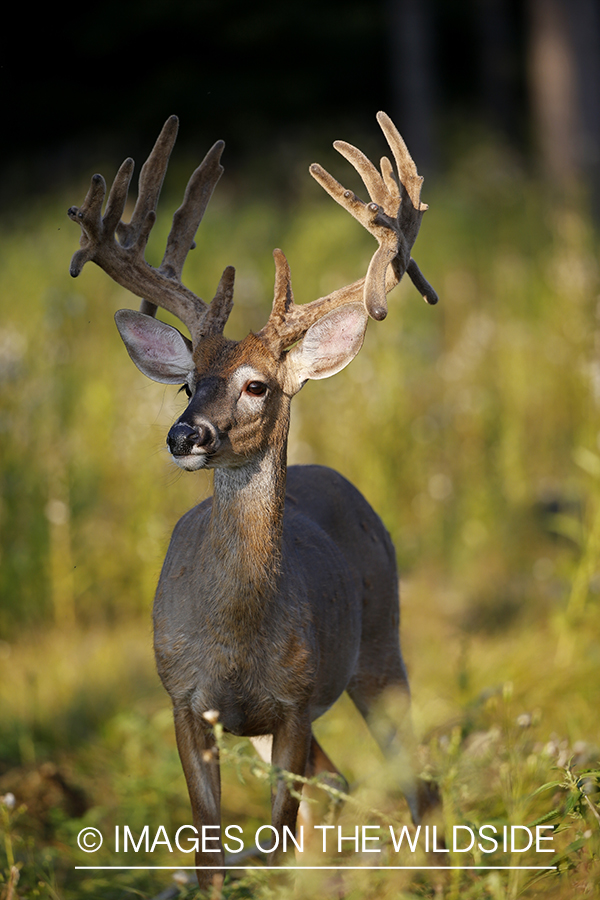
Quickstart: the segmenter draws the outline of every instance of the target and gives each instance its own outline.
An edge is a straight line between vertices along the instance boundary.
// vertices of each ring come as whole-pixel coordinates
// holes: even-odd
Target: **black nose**
[[[171,428],[167,436],[167,443],[169,450],[173,456],[186,456],[198,449],[212,449],[216,443],[216,433],[209,423],[192,426],[185,422],[177,422]]]

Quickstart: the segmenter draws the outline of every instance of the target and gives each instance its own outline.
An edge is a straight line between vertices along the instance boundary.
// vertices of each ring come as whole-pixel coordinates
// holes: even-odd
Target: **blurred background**
[[[188,176],[217,138],[226,140],[225,170],[184,271],[184,282],[209,299],[226,264],[237,266],[236,303],[227,334],[238,339],[265,322],[272,298],[272,248],[281,246],[290,260],[297,302],[305,302],[363,275],[373,250],[371,238],[321,191],[307,172],[317,160],[363,197],[354,172],[330,147],[337,138],[356,144],[375,160],[388,151],[374,117],[379,108],[391,114],[425,178],[423,198],[429,207],[413,254],[441,300],[428,309],[407,280],[391,296],[388,320],[370,324],[364,348],[348,369],[328,381],[308,385],[294,401],[290,461],[330,464],[351,479],[379,511],[395,541],[403,582],[403,637],[425,770],[441,782],[448,823],[547,821],[558,826],[561,876],[534,882],[524,873],[456,874],[441,894],[465,897],[568,896],[573,877],[589,891],[598,880],[598,752],[600,540],[600,286],[598,260],[600,201],[600,11],[595,0],[336,0],[240,3],[133,1],[80,8],[67,17],[53,7],[15,10],[15,23],[5,30],[0,74],[6,136],[0,147],[0,640],[0,878],[0,897],[155,896],[168,878],[149,873],[81,876],[75,837],[84,822],[104,829],[190,821],[187,797],[173,740],[169,704],[154,671],[150,612],[153,592],[172,528],[182,513],[211,492],[210,478],[174,471],[164,445],[166,430],[185,404],[175,389],[150,383],[131,365],[112,322],[114,310],[137,303],[90,264],[75,282],[67,273],[79,236],[65,209],[82,202],[93,171],[111,179],[126,155],[141,165],[166,117],[175,112],[182,123],[146,258],[157,264]],[[322,721],[318,737],[353,783],[381,764],[356,714],[345,704]],[[240,785],[234,772],[223,793],[227,821],[268,822],[268,792],[261,784]],[[378,898],[414,889],[399,873],[377,886]],[[419,890],[426,897],[441,889],[423,875]]]

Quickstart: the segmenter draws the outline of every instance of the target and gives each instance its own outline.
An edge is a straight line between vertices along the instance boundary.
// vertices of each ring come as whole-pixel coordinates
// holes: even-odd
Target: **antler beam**
[[[429,207],[419,200],[423,178],[419,175],[404,141],[391,120],[384,112],[378,112],[377,120],[388,142],[398,168],[398,179],[389,158],[381,158],[381,173],[359,149],[343,141],[335,141],[334,148],[351,163],[361,177],[372,201],[367,204],[341,185],[317,163],[310,167],[311,174],[326,191],[377,239],[380,246],[372,257],[364,283],[364,302],[370,315],[379,321],[387,315],[386,294],[397,284],[406,272],[427,302],[432,305],[438,302],[437,294],[424,277],[410,254],[417,237],[423,214]],[[394,273],[391,277],[388,268],[391,264]]]

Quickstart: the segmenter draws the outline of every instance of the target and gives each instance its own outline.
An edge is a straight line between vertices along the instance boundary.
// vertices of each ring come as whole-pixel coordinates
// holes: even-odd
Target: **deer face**
[[[255,335],[250,334],[241,342],[231,341],[219,335],[213,336],[200,343],[193,355],[195,367],[186,389],[190,398],[187,408],[171,428],[167,437],[167,445],[177,465],[188,470],[226,466],[231,467],[242,465],[266,447],[277,431],[276,424],[281,418],[288,419],[289,399],[283,395],[279,364]]]
[[[289,425],[289,407],[291,399],[309,378],[320,379],[336,373],[351,361],[361,347],[367,320],[366,308],[360,303],[351,303],[333,310],[317,321],[296,345],[275,355],[263,339],[252,333],[240,342],[231,341],[218,333],[199,342],[193,352],[189,342],[179,331],[151,317],[129,310],[121,310],[116,317],[118,327],[132,360],[145,375],[162,383],[183,384],[190,399],[188,406],[169,431],[167,445],[177,465],[187,470],[244,465],[271,444],[283,445]]]

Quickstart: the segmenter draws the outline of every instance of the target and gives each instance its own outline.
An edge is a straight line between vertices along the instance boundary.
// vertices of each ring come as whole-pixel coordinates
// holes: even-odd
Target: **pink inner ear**
[[[331,320],[323,320],[323,330],[320,343],[321,355],[335,357],[344,356],[353,350],[358,340],[361,344],[364,331],[365,317],[361,312],[357,311],[347,311],[336,318],[334,310]]]
[[[355,303],[334,310],[315,323],[308,331],[302,343],[301,353],[301,362],[305,377],[315,379],[324,378],[336,373],[346,366],[359,351],[363,341],[367,320],[367,315],[363,304]]]
[[[117,326],[130,356],[138,368],[151,379],[165,383],[180,383],[185,380],[193,367],[193,363],[190,344],[178,330],[158,320],[133,310],[120,310],[115,317]]]
[[[180,348],[180,340],[178,334],[173,331],[169,332],[160,327],[156,327],[156,322],[153,320],[143,327],[135,322],[130,330],[130,339],[136,342],[138,346],[138,352],[144,353],[147,357],[152,359],[163,360],[166,356],[170,356]]]

